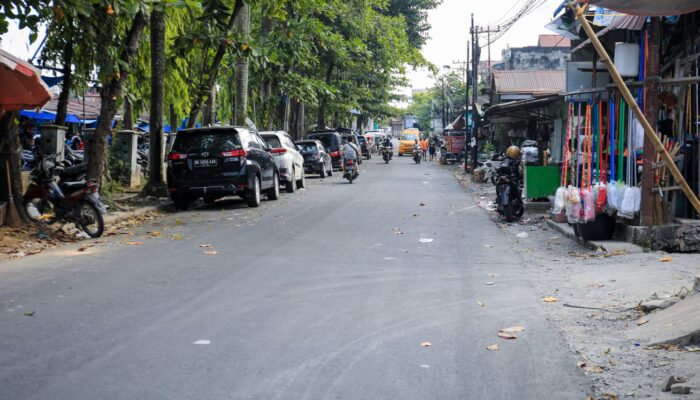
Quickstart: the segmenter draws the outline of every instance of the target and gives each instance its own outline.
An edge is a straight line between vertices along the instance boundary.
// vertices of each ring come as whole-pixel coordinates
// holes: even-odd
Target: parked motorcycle
[[[357,178],[359,174],[358,174],[355,161],[351,159],[347,159],[345,160],[344,169],[344,173],[343,178],[347,179],[351,185],[353,182],[353,180]]]
[[[100,199],[98,191],[99,187],[96,180],[79,180],[75,181],[63,180],[84,176],[86,168],[84,164],[64,169],[56,164],[56,156],[44,156],[38,155],[38,162],[30,174],[31,182],[23,197],[23,203],[29,217],[38,222],[49,224],[59,222],[63,224],[72,223],[81,229],[89,236],[93,238],[100,237],[104,230],[104,223],[103,214],[106,213],[106,208]]]
[[[524,204],[522,198],[522,192],[519,185],[518,161],[505,160],[497,170],[496,187],[496,209],[499,214],[505,217],[508,222],[512,222],[514,219],[522,216],[524,212]]]
[[[415,149],[413,151],[413,159],[416,164],[420,164],[421,158],[421,150]]]
[[[381,150],[382,157],[386,165],[391,160],[393,151],[391,148],[382,147]]]

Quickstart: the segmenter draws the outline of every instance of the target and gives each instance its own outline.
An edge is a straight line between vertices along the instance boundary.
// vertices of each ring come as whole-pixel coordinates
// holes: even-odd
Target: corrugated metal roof
[[[543,94],[549,94],[564,93],[566,88],[565,70],[494,70],[495,87],[498,94],[512,93]]]
[[[700,10],[700,2],[697,0],[594,0],[590,3],[628,14],[643,16],[656,16],[677,15]]]
[[[538,47],[571,47],[571,40],[560,35],[552,34],[540,34],[538,40]]]

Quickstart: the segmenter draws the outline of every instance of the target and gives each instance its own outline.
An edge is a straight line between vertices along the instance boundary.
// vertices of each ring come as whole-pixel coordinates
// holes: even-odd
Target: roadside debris
[[[558,300],[557,298],[553,297],[546,297],[542,299],[544,300],[542,301],[549,303],[557,302]]]
[[[126,243],[128,244],[126,245],[130,245],[137,246],[144,245],[144,242],[136,241],[131,241]]]
[[[678,376],[671,376],[667,379],[666,383],[662,389],[662,392],[667,392],[672,391],[673,386],[678,384],[681,383],[681,384],[687,382],[687,378]]]
[[[419,239],[420,244],[421,243],[431,243],[435,240],[434,239],[430,238],[427,238],[423,237]]]
[[[483,302],[479,301],[477,301],[477,305],[481,307],[485,307],[485,304]]]
[[[25,311],[24,314],[26,316],[34,316],[36,312],[34,311],[36,310],[27,310],[29,311]]]
[[[660,258],[659,262],[669,262],[673,260],[673,258],[669,256],[665,257]]]
[[[515,237],[520,238],[528,238],[529,236],[530,235],[526,232],[521,232],[515,235],[517,236]]]
[[[497,344],[492,344],[487,346],[487,349],[491,351],[496,351],[500,350],[500,346]]]
[[[422,347],[430,347],[432,345],[431,342],[425,341],[423,342],[421,342],[420,345]]]

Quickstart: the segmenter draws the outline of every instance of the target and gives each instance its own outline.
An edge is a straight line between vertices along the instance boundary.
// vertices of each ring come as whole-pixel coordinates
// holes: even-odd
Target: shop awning
[[[642,29],[644,25],[646,18],[645,16],[626,15],[615,19],[612,23],[603,29],[596,33],[596,37],[600,37],[613,30],[620,29],[635,30],[637,31]],[[571,50],[571,53],[578,52],[576,51],[580,50],[591,43],[590,39],[587,39]]]
[[[43,111],[37,112],[29,110],[21,110],[19,115],[25,117],[39,121],[55,121],[56,113],[51,112],[47,111]],[[67,114],[65,123],[82,123],[83,121],[73,114]]]
[[[590,0],[589,3],[594,5],[603,7],[628,14],[640,16],[664,16],[684,14],[700,10],[700,2],[697,0]]]
[[[25,109],[37,108],[41,107],[51,99],[51,95],[46,85],[41,79],[41,75],[33,66],[26,62],[19,59],[0,49],[0,88],[0,110],[5,111],[13,111]]]
[[[524,100],[502,103],[493,106],[489,108],[484,112],[484,116],[487,118],[498,116],[504,116],[515,111],[526,110],[545,106],[562,98],[563,96],[559,94],[558,94]]]

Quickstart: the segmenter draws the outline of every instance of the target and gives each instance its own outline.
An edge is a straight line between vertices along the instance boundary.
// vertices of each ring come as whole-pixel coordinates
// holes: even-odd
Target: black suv
[[[333,168],[340,170],[341,159],[342,159],[340,150],[342,138],[338,132],[331,130],[324,131],[312,131],[307,134],[307,139],[320,141],[331,156]]]
[[[246,128],[226,126],[189,129],[178,132],[168,157],[167,181],[168,189],[177,209],[186,210],[192,202],[201,197],[208,203],[213,203],[216,199],[229,195],[239,195],[245,199],[250,207],[260,206],[261,191],[265,191],[269,200],[276,200],[279,196],[279,173],[269,147],[257,133]]]

